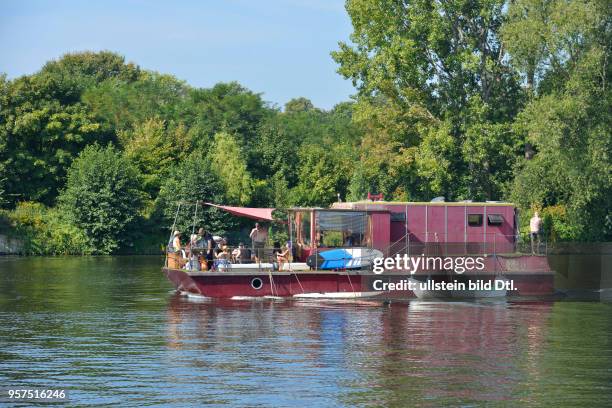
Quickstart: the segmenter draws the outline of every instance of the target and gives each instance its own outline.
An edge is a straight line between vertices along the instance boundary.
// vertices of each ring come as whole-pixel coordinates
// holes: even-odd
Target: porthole
[[[258,290],[262,288],[263,286],[263,282],[261,278],[256,277],[251,280],[251,285],[253,289]]]

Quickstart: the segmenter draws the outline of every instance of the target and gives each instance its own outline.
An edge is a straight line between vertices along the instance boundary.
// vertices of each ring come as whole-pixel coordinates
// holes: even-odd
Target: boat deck
[[[265,275],[271,274],[274,276],[287,276],[296,274],[301,275],[336,275],[340,274],[344,275],[348,274],[353,275],[370,275],[372,274],[371,270],[348,270],[344,271],[332,270],[299,270],[273,271],[269,269],[262,268],[242,269],[231,269],[223,271],[191,271],[183,269],[164,268],[164,270],[171,271],[179,271],[184,273],[191,277],[206,276],[242,276]]]

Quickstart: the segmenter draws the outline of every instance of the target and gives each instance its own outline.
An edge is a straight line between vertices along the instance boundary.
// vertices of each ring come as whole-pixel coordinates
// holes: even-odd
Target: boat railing
[[[281,253],[285,250],[279,247],[267,246],[259,249],[261,256],[256,257],[256,250],[249,246],[234,246],[224,245],[225,251],[222,248],[216,247],[212,249],[212,254],[208,253],[208,249],[203,247],[191,247],[188,245],[177,251],[172,248],[167,248],[167,259],[166,266],[175,269],[198,270],[231,270],[232,265],[246,264],[250,264],[256,267],[261,267],[268,268],[279,261],[277,254]],[[284,258],[285,262],[289,263],[294,262],[293,255],[290,250],[289,255]]]
[[[431,233],[431,241],[420,240],[410,232],[383,248],[379,248],[385,257],[393,257],[397,255],[442,257],[453,256],[487,256],[510,255],[547,255],[549,247],[547,241],[534,242],[533,251],[529,238],[498,234],[488,234],[485,242],[464,242],[446,241],[447,235],[440,233]],[[177,252],[168,247],[166,262],[166,266],[170,268],[192,270],[221,270],[228,271],[232,269],[232,265],[249,264],[260,269],[275,269],[279,267],[278,253],[282,253],[285,249],[274,246],[266,246],[260,250],[260,257],[255,257],[256,251],[252,246],[232,246],[226,245],[225,255],[218,255],[223,252],[220,248],[213,249],[213,254],[206,256],[207,248],[191,247],[187,245]],[[286,263],[288,268],[299,258],[293,249],[282,263]],[[322,249],[316,248],[309,254],[315,254]],[[314,264],[313,269],[318,269]],[[357,257],[352,260],[357,261]]]
[[[405,255],[449,256],[468,255],[507,255],[512,254],[517,255],[547,255],[549,249],[547,241],[535,238],[533,245],[529,236],[508,235],[496,233],[479,234],[475,236],[458,236],[461,234],[450,234],[431,232],[422,237],[409,232],[382,250],[385,256]]]

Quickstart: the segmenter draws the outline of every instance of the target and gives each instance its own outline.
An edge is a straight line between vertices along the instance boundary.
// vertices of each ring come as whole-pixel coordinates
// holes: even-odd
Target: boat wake
[[[200,302],[209,302],[213,300],[213,298],[189,292],[184,291],[180,291],[179,295],[191,301]]]

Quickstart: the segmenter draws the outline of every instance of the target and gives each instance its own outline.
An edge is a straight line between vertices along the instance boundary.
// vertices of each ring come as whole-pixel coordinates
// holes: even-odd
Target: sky
[[[46,62],[69,52],[108,50],[116,52],[145,69],[171,74],[195,87],[210,87],[219,82],[237,81],[253,91],[263,94],[263,99],[280,107],[294,97],[308,97],[318,108],[329,109],[339,102],[348,100],[355,91],[351,83],[336,73],[337,67],[329,53],[338,48],[338,41],[348,41],[352,28],[342,0],[179,0],[173,1],[119,0],[94,1],[52,0],[45,1],[23,0],[3,0],[0,4],[0,71],[12,78],[37,72]]]

